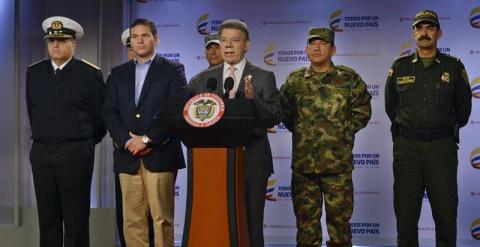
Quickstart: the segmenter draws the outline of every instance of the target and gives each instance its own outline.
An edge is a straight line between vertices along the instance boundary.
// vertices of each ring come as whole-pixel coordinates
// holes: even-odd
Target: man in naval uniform
[[[105,89],[103,78],[99,68],[85,61],[74,58],[77,42],[84,34],[82,27],[77,22],[65,17],[56,16],[45,19],[42,23],[49,57],[28,67],[26,77],[26,98],[33,142],[31,147],[30,158],[37,202],[40,233],[40,247],[47,247],[82,247],[89,246],[89,231],[90,191],[94,162],[95,145],[100,142],[107,131],[102,118],[102,107],[104,99]]]

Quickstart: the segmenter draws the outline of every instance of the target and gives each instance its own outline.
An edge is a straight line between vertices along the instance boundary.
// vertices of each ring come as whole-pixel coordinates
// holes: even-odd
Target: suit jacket
[[[104,108],[104,117],[107,128],[114,142],[114,172],[131,173],[137,172],[141,159],[148,170],[153,172],[172,171],[186,167],[180,141],[174,138],[168,130],[161,129],[155,119],[156,112],[167,99],[185,99],[188,95],[187,85],[184,73],[184,65],[173,62],[156,55],[149,68],[137,105],[135,105],[135,61],[130,61],[113,68],[107,80],[107,90]],[[147,135],[152,141],[151,147],[152,151],[143,157],[135,157],[129,151],[124,149],[125,143],[130,139],[129,132],[139,135]]]
[[[269,177],[273,172],[273,166],[272,155],[267,133],[267,128],[273,127],[281,121],[281,108],[279,98],[279,92],[277,88],[274,73],[263,69],[250,63],[247,61],[243,72],[241,78],[237,92],[237,95],[244,95],[244,89],[245,85],[243,79],[246,75],[252,75],[252,83],[254,94],[253,100],[256,106],[260,124],[254,131],[255,135],[251,143],[246,146],[246,179],[252,179]],[[221,96],[224,95],[223,82],[223,78],[224,64],[204,71],[192,78],[189,83],[189,91],[193,94],[204,92],[208,92],[207,87],[207,80],[212,77],[217,80],[217,87],[213,93]]]

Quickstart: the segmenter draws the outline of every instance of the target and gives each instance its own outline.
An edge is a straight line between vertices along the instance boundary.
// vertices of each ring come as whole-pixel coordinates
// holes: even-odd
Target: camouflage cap
[[[334,43],[334,31],[329,28],[323,28],[313,27],[309,29],[309,30],[307,38],[307,41],[310,41],[312,39],[317,38],[330,43]]]
[[[211,33],[207,35],[206,35],[204,39],[205,45],[206,48],[209,44],[214,43],[219,45],[220,43],[220,35],[217,33]]]
[[[414,19],[413,26],[415,26],[420,23],[429,23],[435,25],[435,26],[440,27],[438,16],[434,11],[428,10],[424,10],[420,11],[416,14]]]

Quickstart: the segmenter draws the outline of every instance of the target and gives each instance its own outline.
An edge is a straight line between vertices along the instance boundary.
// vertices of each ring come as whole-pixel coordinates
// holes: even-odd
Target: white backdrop
[[[210,0],[197,1],[189,0],[137,0],[127,2],[127,14],[130,21],[140,17],[151,19],[157,24],[160,37],[159,54],[185,64],[187,80],[207,67],[204,55],[203,34],[217,31],[220,23],[225,19],[236,18],[244,20],[250,28],[251,47],[247,54],[248,61],[275,72],[278,88],[291,70],[310,64],[304,53],[307,29],[312,26],[331,27],[337,29],[336,38],[337,53],[333,63],[346,65],[355,69],[367,84],[372,95],[373,115],[368,127],[357,134],[354,152],[355,209],[351,224],[355,244],[395,244],[396,231],[393,204],[392,144],[389,129],[390,123],[384,111],[384,85],[387,71],[396,57],[415,48],[411,37],[413,17],[418,10],[431,9],[438,13],[444,34],[439,43],[440,50],[461,58],[467,70],[474,94],[472,115],[468,124],[462,129],[458,155],[459,159],[458,176],[459,180],[458,237],[460,246],[477,246],[480,242],[480,229],[480,143],[479,139],[480,115],[480,1],[463,0],[449,1],[427,0],[423,1],[407,0],[402,1],[304,0],[291,1],[287,0],[240,1]],[[267,243],[294,243],[296,231],[290,193],[291,134],[280,124],[277,133],[269,136],[273,151],[275,174],[270,178],[266,204],[264,228]],[[176,239],[180,240],[183,227],[186,187],[186,170],[182,170],[177,181],[175,225]],[[425,198],[419,225],[419,232],[423,245],[433,245],[434,227],[428,202]]]

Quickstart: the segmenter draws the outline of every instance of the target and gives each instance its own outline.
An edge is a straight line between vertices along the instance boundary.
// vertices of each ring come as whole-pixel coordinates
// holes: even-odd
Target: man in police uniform
[[[102,75],[98,67],[82,60],[73,58],[77,42],[83,35],[83,29],[78,23],[68,18],[56,16],[45,19],[42,24],[48,49],[49,58],[36,63],[28,67],[26,78],[26,95],[28,114],[30,122],[33,141],[30,154],[30,158],[37,202],[40,233],[40,247],[67,246],[89,246],[89,230],[90,190],[94,161],[94,146],[101,141],[106,132],[102,116],[102,107],[104,99],[105,89]]]
[[[366,126],[371,116],[371,97],[363,80],[354,70],[345,66],[334,65],[331,59],[336,51],[334,40],[334,32],[327,28],[311,28],[308,33],[306,51],[307,55],[311,62],[310,67],[302,67],[290,73],[280,90],[280,94],[283,111],[283,121],[287,129],[292,132],[292,199],[297,222],[297,246],[322,246],[322,239],[321,220],[323,199],[325,202],[327,227],[330,238],[327,242],[327,246],[352,246],[349,221],[353,211],[352,152],[354,141],[355,133]]]
[[[471,93],[465,68],[459,59],[442,53],[437,48],[437,41],[442,34],[437,14],[429,9],[416,13],[413,25],[413,37],[417,46],[416,52],[396,59],[388,74],[385,92],[385,105],[388,116],[392,122],[394,187],[394,207],[397,220],[397,238],[398,246],[418,247],[418,223],[425,189],[431,206],[436,232],[436,246],[456,246],[456,224],[458,200],[457,191],[457,144],[459,140],[459,129],[467,123],[471,110]]]
[[[204,39],[205,45],[205,56],[209,64],[209,68],[211,68],[218,65],[223,63],[223,61],[220,50],[220,35],[217,33],[213,33],[206,35]]]

